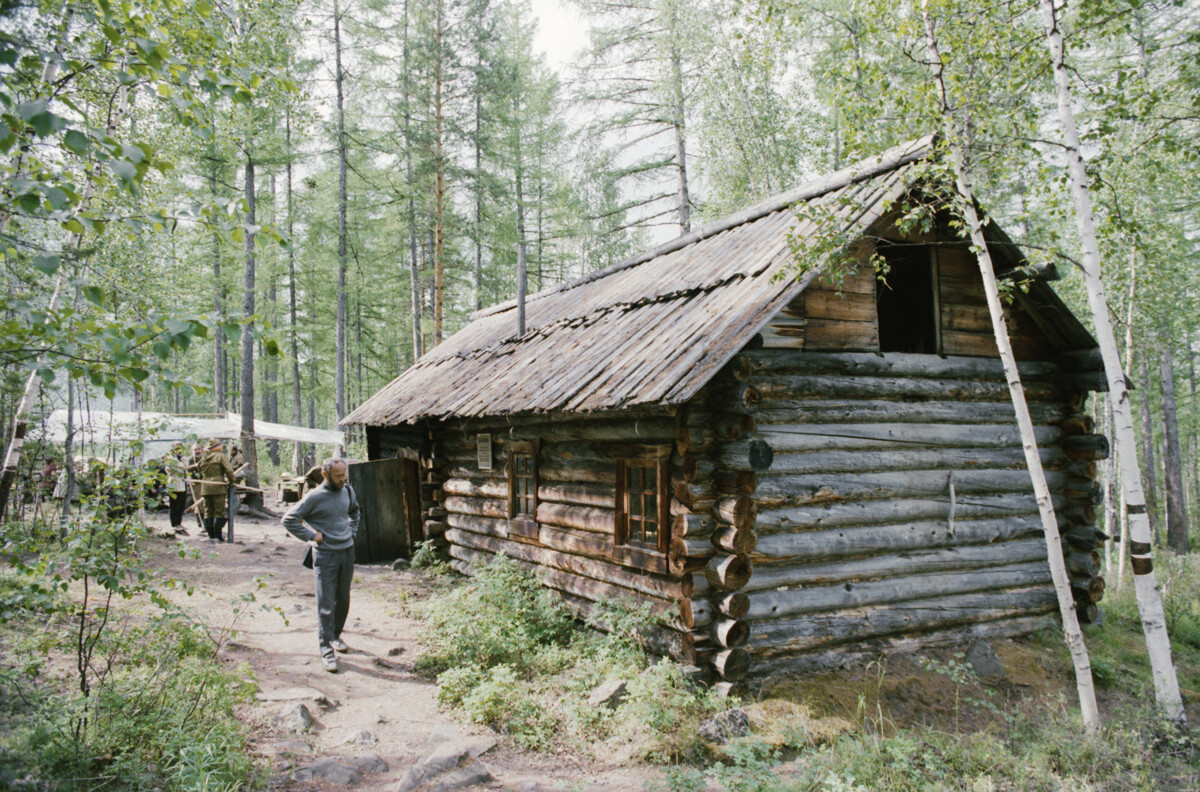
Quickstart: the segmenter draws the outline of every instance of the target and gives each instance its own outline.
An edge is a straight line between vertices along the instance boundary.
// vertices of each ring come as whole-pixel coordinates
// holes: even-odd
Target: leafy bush
[[[518,744],[538,750],[551,750],[564,743],[603,747],[606,754],[618,752],[665,762],[699,755],[695,730],[700,720],[719,707],[714,698],[689,686],[678,667],[667,662],[650,667],[638,636],[655,627],[646,608],[616,601],[599,606],[591,621],[607,628],[607,633],[580,629],[562,601],[511,560],[499,555],[490,565],[478,568],[473,579],[430,602],[426,611],[425,650],[416,667],[438,674],[438,703],[459,709],[469,719],[507,734]],[[627,698],[616,710],[588,707],[587,698],[596,685],[612,679],[627,680]]]

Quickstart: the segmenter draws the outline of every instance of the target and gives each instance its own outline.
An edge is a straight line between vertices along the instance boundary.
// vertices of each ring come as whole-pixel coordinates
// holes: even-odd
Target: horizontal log
[[[1074,525],[1090,525],[1095,523],[1097,517],[1094,505],[1090,503],[1073,502],[1062,504],[1055,502],[1056,513],[1066,523]]]
[[[713,606],[707,599],[681,599],[679,603],[680,609],[680,619],[683,626],[689,630],[704,628],[712,624],[716,615]]]
[[[802,400],[792,405],[780,408],[764,405],[755,411],[754,416],[759,425],[760,431],[772,425],[890,422],[920,423],[995,424],[1016,421],[1012,403],[992,402],[928,401],[908,402],[875,398],[850,400],[839,399],[825,400]],[[1030,417],[1036,425],[1055,424],[1072,412],[1065,402],[1057,401],[1049,403],[1029,402]]]
[[[459,529],[502,538],[508,537],[508,520],[496,518],[451,513],[447,516],[445,521],[450,528]]]
[[[1100,619],[1100,611],[1097,604],[1090,602],[1076,604],[1076,611],[1079,621],[1086,624],[1097,623]]]
[[[684,481],[694,484],[711,481],[716,470],[716,464],[710,459],[692,454],[686,454],[678,457]]]
[[[612,558],[613,536],[583,531],[564,530],[547,525],[539,525],[538,538],[541,543],[549,548],[567,553],[590,556],[607,560]]]
[[[603,509],[595,507],[577,506],[554,503],[538,503],[536,516],[539,523],[611,535],[615,534],[616,512],[612,509]]]
[[[987,424],[905,423],[889,422],[885,423],[849,423],[765,425],[759,431],[757,437],[769,444],[776,455],[799,452],[831,450],[860,450],[922,448],[1023,448],[1019,429],[1013,424]],[[1057,445],[1063,437],[1062,430],[1054,426],[1035,426],[1035,438],[1039,446]]]
[[[543,455],[538,466],[539,480],[551,484],[563,483],[574,484],[582,483],[591,484],[603,484],[614,488],[616,483],[616,464],[612,461],[572,459],[563,459]]]
[[[711,536],[716,525],[711,516],[694,514],[682,515],[674,516],[672,527],[672,535],[678,537],[691,537],[706,538]]]
[[[1099,554],[1094,551],[1089,553],[1077,552],[1072,552],[1066,555],[1064,560],[1068,571],[1072,577],[1084,578],[1088,580],[1099,575],[1101,571]]]
[[[540,570],[567,572],[610,588],[605,590],[613,597],[627,596],[639,601],[644,600],[671,604],[670,608],[656,610],[673,617],[678,609],[675,603],[680,597],[679,583],[666,577],[636,572],[614,563],[592,558],[586,558],[531,544],[507,541],[452,528],[446,535],[452,544],[491,553],[504,553],[510,557],[538,566]]]
[[[757,477],[755,473],[747,471],[732,471],[718,470],[714,475],[714,489],[723,496],[736,496],[753,494],[757,486]]]
[[[718,622],[712,627],[710,634],[717,644],[727,649],[744,646],[749,636],[749,628],[746,622],[732,619],[726,619]]]
[[[940,469],[1016,469],[1026,467],[1024,449],[966,448],[882,449],[777,454],[769,471],[763,471],[760,476],[761,482],[778,481],[778,477],[793,474],[874,472]],[[1040,448],[1039,453],[1044,469],[1061,469],[1067,465],[1065,456],[1058,448]],[[760,500],[767,495],[767,490],[761,487],[754,492]]]
[[[1040,631],[1054,622],[1051,615],[1036,615],[976,623],[948,629],[885,637],[843,644],[832,649],[807,652],[783,651],[767,657],[756,644],[755,676],[793,674],[806,674],[849,668],[866,669],[869,663],[877,663],[881,654],[892,655],[909,654],[941,647],[964,647],[979,639],[993,640],[1031,634]],[[750,641],[754,640],[753,624]]]
[[[911,520],[948,521],[950,501],[948,493],[938,497],[868,501],[837,502],[815,505],[762,508],[758,513],[755,527],[760,534],[824,528],[893,524]],[[965,497],[956,493],[955,506],[955,521],[988,518],[1001,518],[1038,515],[1038,507],[1033,494],[977,495]],[[1068,503],[1065,497],[1057,496],[1053,500],[1056,510],[1064,508]]]
[[[717,440],[711,427],[682,426],[677,431],[675,439],[677,452],[681,455],[692,454],[707,454],[712,448]]]
[[[1011,591],[961,594],[950,597],[936,597],[839,612],[806,614],[803,618],[756,622],[750,623],[750,637],[757,655],[768,657],[818,650],[851,642],[955,627],[967,624],[1050,613],[1057,607],[1057,599],[1051,587]]]
[[[736,441],[754,434],[757,427],[757,422],[752,416],[742,413],[722,414],[713,418],[712,427],[715,437],[718,442]]]
[[[754,504],[748,496],[720,498],[715,504],[712,512],[716,519],[727,524],[738,524],[752,517],[754,513]]]
[[[736,555],[717,555],[710,560],[704,569],[705,574],[712,588],[721,590],[730,591],[741,589],[752,578],[753,566],[748,557]]]
[[[1009,402],[1011,396],[1006,382],[956,379],[930,379],[876,376],[849,376],[824,374],[820,376],[800,375],[760,375],[739,386],[719,391],[713,395],[722,405],[727,398],[732,404],[750,408],[753,416],[757,405],[761,408],[789,406],[793,401],[812,398],[877,399],[881,398],[999,402]],[[1048,383],[1028,382],[1024,388],[1030,401],[1062,400],[1073,388]]]
[[[446,496],[460,496],[480,498],[507,499],[508,495],[508,483],[503,481],[484,479],[473,479],[451,478],[443,482],[442,489]]]
[[[1104,496],[1103,488],[1100,482],[1092,480],[1082,480],[1070,478],[1062,491],[1068,498],[1081,500],[1094,505],[1098,505],[1103,502]]]
[[[694,572],[683,575],[680,581],[681,591],[682,597],[691,599],[705,597],[712,593],[713,589],[704,572]]]
[[[749,441],[718,444],[714,452],[713,458],[722,469],[734,471],[762,471],[771,467],[774,453],[769,444],[759,439],[754,439]]]
[[[988,590],[1045,585],[1050,583],[1049,567],[1045,560],[1001,566],[995,566],[963,572],[956,571],[779,591],[773,590],[746,592],[751,602],[747,620],[779,619],[806,614],[891,603],[900,603],[925,597],[948,596]]]
[[[716,554],[716,549],[708,537],[696,537],[674,536],[671,542],[671,553],[675,555],[706,559]]]
[[[1098,473],[1098,467],[1096,461],[1074,461],[1066,465],[1065,469],[1069,476],[1074,479],[1085,480],[1091,480],[1096,478]]]
[[[742,590],[749,592],[796,586],[825,585],[842,582],[981,568],[1002,564],[1045,560],[1047,555],[1045,540],[1040,534],[1039,526],[1031,525],[1016,537],[985,544],[968,544],[926,548],[841,560],[830,560],[829,556],[819,562],[807,555],[799,555],[783,560],[758,554],[752,557],[755,563],[755,574]],[[977,536],[977,540],[987,541],[985,536]],[[964,536],[957,539],[966,542],[969,538]]]
[[[745,593],[739,591],[726,594],[717,598],[716,603],[717,610],[726,617],[733,619],[741,619],[745,617],[749,609],[749,600]]]
[[[754,531],[746,527],[726,526],[712,535],[712,544],[725,551],[737,555],[750,555],[756,549],[758,537]]]
[[[1066,435],[1089,434],[1093,434],[1095,429],[1095,421],[1090,415],[1082,414],[1077,414],[1066,417],[1060,424],[1062,430]]]
[[[712,666],[725,681],[736,682],[744,679],[749,671],[751,663],[750,654],[743,648],[726,649],[713,655]]]
[[[1110,453],[1110,446],[1106,436],[1095,434],[1086,435],[1070,435],[1064,438],[1061,445],[1064,454],[1069,460],[1100,461],[1107,459]]]
[[[1096,576],[1086,580],[1072,579],[1070,584],[1076,602],[1082,601],[1096,603],[1102,601],[1106,588],[1104,576]]]
[[[473,461],[469,463],[457,463],[449,464],[443,469],[446,476],[453,478],[488,479],[496,480],[507,482],[507,476],[503,468],[490,470],[479,470]]]
[[[590,506],[608,508],[615,508],[615,491],[612,487],[596,484],[578,484],[548,483],[540,482],[538,489],[538,502],[549,502],[580,506]]]
[[[988,380],[998,382],[1006,382],[1003,367],[998,359],[956,356],[939,357],[933,355],[913,353],[825,353],[807,352],[803,354],[763,350],[740,353],[735,359],[735,365],[746,368],[751,375],[792,373],[799,374],[824,374],[828,373],[859,376],[895,376],[920,378]],[[1053,379],[1059,369],[1055,364],[1046,362],[1020,362],[1017,368],[1023,380]]]
[[[1108,541],[1110,537],[1096,526],[1090,525],[1073,525],[1062,531],[1062,539],[1078,552],[1091,552],[1104,542]]]
[[[424,534],[426,538],[432,538],[444,535],[447,528],[447,523],[441,521],[431,520],[426,520],[423,525]]]
[[[780,501],[796,505],[834,503],[857,500],[921,498],[930,496],[949,495],[949,472],[941,470],[914,470],[908,471],[869,473],[846,473],[833,476],[810,474],[775,477],[771,481],[761,475],[754,499],[774,505]],[[954,474],[955,493],[958,498],[1005,493],[1024,494],[1033,492],[1030,476],[1027,470],[956,470]],[[1060,491],[1067,478],[1063,472],[1046,471],[1046,480],[1052,492]],[[774,501],[765,500],[771,495],[777,495]]]
[[[690,483],[680,481],[673,486],[673,497],[694,512],[708,510],[716,500],[716,494],[710,481]]]

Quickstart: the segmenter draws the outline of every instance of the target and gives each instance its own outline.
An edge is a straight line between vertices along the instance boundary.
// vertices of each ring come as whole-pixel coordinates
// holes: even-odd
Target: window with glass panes
[[[618,518],[616,543],[635,545],[665,552],[669,541],[667,520],[666,469],[665,459],[623,459],[618,462]]]
[[[515,517],[519,516],[534,517],[536,513],[536,466],[534,454],[514,454],[512,472],[512,497],[510,509],[510,516]]]

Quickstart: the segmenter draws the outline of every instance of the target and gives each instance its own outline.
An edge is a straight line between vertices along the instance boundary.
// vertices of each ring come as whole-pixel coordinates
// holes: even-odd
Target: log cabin
[[[460,571],[505,553],[586,615],[600,602],[623,597],[647,603],[663,618],[662,649],[727,685],[746,678],[843,667],[885,654],[1027,633],[1057,616],[1044,539],[975,258],[940,211],[924,231],[900,233],[896,220],[907,197],[919,194],[934,142],[928,136],[828,175],[599,272],[528,297],[524,333],[513,301],[489,308],[348,415],[343,424],[365,425],[370,459],[406,456],[419,465],[421,521],[411,540],[443,536]],[[1078,612],[1093,621],[1104,586],[1097,567],[1096,464],[1109,450],[1083,409],[1089,392],[1104,388],[1096,343],[1048,284],[1054,269],[1032,267],[994,223],[987,230],[1001,280],[1013,285],[1005,311],[1057,511]],[[851,261],[834,271],[804,261],[804,251],[833,239]]]

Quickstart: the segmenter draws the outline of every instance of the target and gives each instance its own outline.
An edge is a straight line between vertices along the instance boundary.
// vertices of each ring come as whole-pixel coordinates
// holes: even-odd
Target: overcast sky
[[[530,0],[534,16],[538,18],[538,28],[535,40],[535,46],[547,55],[548,65],[556,69],[571,61],[573,54],[587,45],[587,26],[579,10],[563,0]]]

